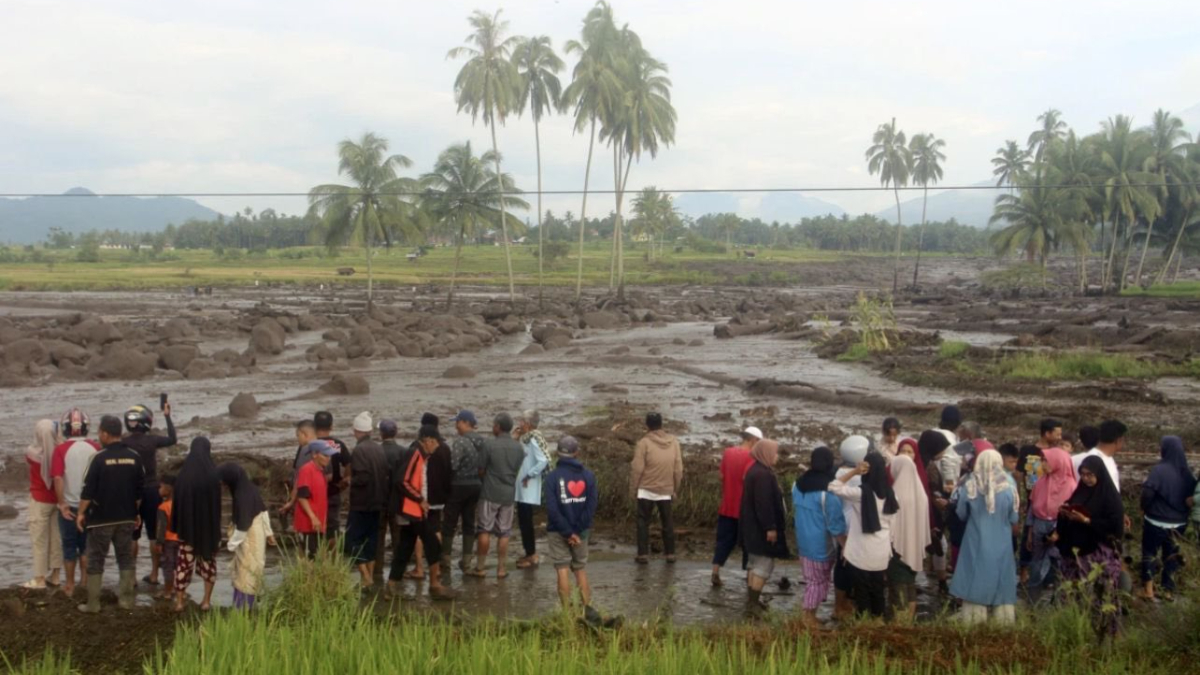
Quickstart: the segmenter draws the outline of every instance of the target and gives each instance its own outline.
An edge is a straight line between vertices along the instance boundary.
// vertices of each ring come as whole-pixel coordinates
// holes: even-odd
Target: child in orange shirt
[[[181,543],[177,534],[170,530],[170,526],[173,500],[173,488],[175,481],[175,477],[170,475],[160,477],[159,494],[162,501],[158,508],[157,529],[155,552],[159,557],[160,565],[165,581],[158,599],[169,600],[175,597],[174,581],[175,570]]]

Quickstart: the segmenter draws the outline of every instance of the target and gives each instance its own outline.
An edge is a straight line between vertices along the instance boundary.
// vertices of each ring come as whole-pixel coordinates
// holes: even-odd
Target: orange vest
[[[158,509],[160,518],[165,518],[167,523],[166,528],[166,537],[167,541],[178,542],[180,540],[177,534],[171,530],[170,524],[172,511],[173,501],[169,500],[161,503]]]
[[[403,477],[405,495],[402,500],[401,512],[408,517],[419,520],[424,519],[425,515],[421,508],[420,500],[415,501],[410,495],[421,495],[424,484],[424,468],[426,460],[421,451],[418,449],[413,452]]]

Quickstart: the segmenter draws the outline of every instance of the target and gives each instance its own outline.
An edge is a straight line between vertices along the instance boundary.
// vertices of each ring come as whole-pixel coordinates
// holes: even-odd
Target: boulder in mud
[[[0,504],[0,520],[8,520],[15,519],[19,514],[18,510],[10,504]]]
[[[608,311],[596,311],[584,313],[580,320],[582,327],[592,329],[613,329],[621,327],[624,322],[622,316],[614,312]]]
[[[163,369],[174,370],[183,373],[192,361],[196,359],[199,355],[199,350],[196,346],[190,345],[173,345],[160,349],[159,354],[159,364]]]
[[[206,358],[194,358],[184,371],[184,375],[189,379],[195,380],[214,379],[220,379],[225,377],[227,373],[227,368]]]
[[[549,350],[563,348],[567,346],[571,343],[571,338],[562,334],[555,334],[544,341],[543,345],[546,350]]]
[[[272,318],[264,318],[255,325],[251,331],[250,347],[260,354],[276,355],[282,353],[285,345],[286,333],[282,326]]]
[[[169,320],[160,328],[159,333],[160,337],[167,340],[176,340],[194,338],[199,336],[199,331],[188,320],[181,318],[174,318]]]
[[[348,338],[339,344],[345,351],[348,358],[353,359],[373,356],[376,349],[375,339],[369,328],[360,326],[352,330]]]
[[[124,339],[121,333],[114,325],[97,318],[92,318],[82,322],[71,331],[67,333],[65,337],[76,336],[85,344],[89,346],[101,346]]]
[[[157,355],[136,349],[124,347],[119,347],[104,354],[93,356],[88,363],[88,375],[94,379],[115,380],[136,380],[154,375],[158,362]]]
[[[497,328],[501,334],[506,335],[514,334],[520,332],[524,329],[524,325],[518,320],[514,318],[507,318],[497,324]]]
[[[533,343],[523,349],[519,354],[522,355],[534,355],[543,354],[546,350],[541,344]]]
[[[85,365],[92,355],[90,351],[76,344],[62,340],[54,340],[46,343],[50,353],[52,363],[60,368],[70,365],[79,366]]]
[[[40,366],[51,364],[51,353],[43,341],[27,338],[13,342],[4,347],[4,361],[10,365],[36,364]]]
[[[251,394],[242,392],[236,395],[230,403],[228,407],[230,415],[235,418],[246,419],[255,417],[261,408],[255,397]]]
[[[365,395],[370,393],[370,387],[368,381],[360,375],[354,374],[337,374],[331,380],[320,387],[320,392],[333,395]]]
[[[455,365],[447,369],[443,372],[442,377],[448,379],[467,379],[474,378],[476,375],[475,371],[464,365]]]

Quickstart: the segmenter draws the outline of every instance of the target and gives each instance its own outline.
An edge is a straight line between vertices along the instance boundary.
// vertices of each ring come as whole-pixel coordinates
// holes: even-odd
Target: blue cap
[[[465,422],[473,426],[477,426],[477,420],[473,412],[468,410],[462,410],[455,416],[454,421],[456,422],[460,421]]]
[[[340,452],[340,448],[335,443],[319,440],[314,440],[307,446],[309,451],[314,454],[319,454],[327,456],[332,456],[336,455]]]
[[[379,424],[379,429],[382,434],[391,436],[395,436],[398,432],[398,426],[396,421],[391,419],[382,419]]]

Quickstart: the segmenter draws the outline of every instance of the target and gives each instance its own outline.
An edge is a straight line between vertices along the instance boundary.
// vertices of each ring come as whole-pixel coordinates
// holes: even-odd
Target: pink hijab
[[[1054,520],[1058,518],[1058,511],[1075,490],[1077,483],[1070,456],[1067,452],[1059,448],[1047,448],[1042,451],[1044,459],[1043,469],[1046,473],[1037,482],[1030,496],[1031,509],[1036,517],[1043,520]]]
[[[753,459],[767,466],[772,468],[776,465],[778,458],[778,443],[771,440],[759,440],[753,447],[750,454]]]

